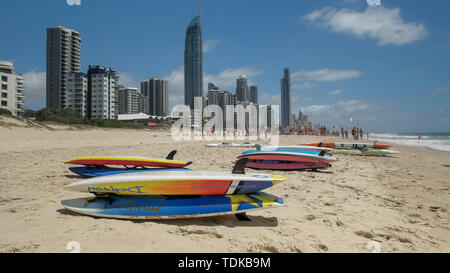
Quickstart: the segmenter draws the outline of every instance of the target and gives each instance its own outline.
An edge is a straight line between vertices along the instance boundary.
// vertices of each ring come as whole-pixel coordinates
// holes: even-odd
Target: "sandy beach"
[[[64,191],[63,186],[82,179],[69,171],[63,162],[74,157],[93,155],[131,155],[164,157],[172,150],[177,149],[176,159],[194,161],[190,168],[194,170],[231,170],[234,158],[246,148],[207,148],[205,142],[179,142],[172,139],[169,131],[153,130],[94,129],[78,130],[63,127],[54,129],[10,126],[0,126],[0,133],[0,219],[0,252],[70,252],[65,248],[70,241],[80,242],[81,252],[327,252],[370,252],[367,246],[371,241],[380,242],[381,252],[450,252],[450,153],[435,152],[404,146],[394,146],[401,154],[385,157],[371,157],[339,155],[340,160],[327,170],[316,172],[303,171],[275,172],[270,173],[285,175],[288,180],[264,191],[284,198],[286,206],[278,208],[256,211],[248,214],[252,222],[240,222],[233,215],[191,219],[140,221],[98,219],[73,213],[63,208],[60,204],[61,200],[88,196],[84,194]],[[322,141],[336,141],[338,138],[323,138],[308,136],[281,136],[280,143],[286,145]],[[246,172],[269,172],[250,170]]]

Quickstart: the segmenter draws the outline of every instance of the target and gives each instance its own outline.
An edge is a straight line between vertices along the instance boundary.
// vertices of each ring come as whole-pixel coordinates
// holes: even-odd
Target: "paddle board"
[[[317,169],[321,169],[331,167],[331,164],[327,163],[298,162],[281,161],[273,160],[251,160],[247,162],[246,167],[253,169],[268,170],[301,170],[310,169],[314,170]]]
[[[392,154],[399,154],[399,152],[394,150],[386,149],[370,149],[370,148],[366,150],[352,149],[338,149],[330,153],[335,154],[352,155],[371,156],[384,156]]]
[[[167,159],[130,156],[92,156],[76,158],[65,162],[67,164],[74,164],[90,166],[118,165],[129,166],[142,166],[151,167],[174,168],[182,168],[186,166],[191,164],[193,162],[189,162],[179,161],[173,160],[173,157],[176,152],[175,150],[168,154]]]
[[[254,147],[259,143],[251,143],[247,142],[241,143],[221,142],[223,143],[208,144],[205,146],[210,147]]]
[[[375,140],[372,144],[368,143],[355,143],[335,142],[325,142],[315,143],[305,144],[303,145],[309,146],[324,147],[338,149],[362,149],[367,148],[384,149],[392,147],[389,145],[382,144],[378,144]]]
[[[255,146],[257,150],[266,149],[282,149],[299,150],[303,150],[316,151],[320,152],[321,151],[325,151],[330,152],[334,150],[335,149],[323,147],[319,147],[303,145],[288,145],[282,146],[262,145],[257,145]]]
[[[276,207],[284,205],[284,200],[278,197],[261,192],[249,194],[210,196],[204,196],[181,198],[180,197],[172,198],[166,196],[140,197],[121,196],[107,197],[92,197],[67,200],[62,201],[61,204],[67,209],[81,214],[98,217],[125,219],[173,219],[203,217],[230,214],[240,214],[251,211]]]
[[[160,171],[156,172],[145,172],[121,174],[109,176],[103,176],[87,179],[67,185],[65,189],[70,191],[87,192],[98,194],[141,195],[211,195],[240,194],[256,192],[272,186],[278,183],[286,180],[284,176],[263,174],[248,174],[224,172],[202,171]]]
[[[301,162],[324,163],[328,163],[336,161],[338,159],[331,156],[324,151],[319,152],[315,151],[298,150],[282,149],[264,149],[262,150],[256,150],[246,151],[241,154],[238,158],[247,158],[250,160],[273,160],[282,161]]]
[[[183,168],[128,168],[130,169],[122,168],[114,168],[103,166],[97,166],[95,167],[70,167],[69,170],[76,174],[87,177],[96,177],[100,176],[113,175],[125,173],[150,172],[163,171],[186,171],[191,169]]]

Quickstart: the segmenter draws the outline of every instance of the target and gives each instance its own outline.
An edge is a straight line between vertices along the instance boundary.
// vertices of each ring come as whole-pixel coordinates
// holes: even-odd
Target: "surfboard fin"
[[[318,145],[318,147],[322,147],[323,143],[321,141]]]
[[[171,151],[167,156],[166,159],[171,160],[173,160],[174,156],[177,152],[177,150],[175,150]]]
[[[243,213],[239,213],[235,214],[235,217],[240,221],[251,221],[250,217],[249,219],[245,212]]]
[[[233,168],[232,173],[233,174],[245,174],[245,170],[244,170],[246,165],[249,160],[248,158],[242,158],[237,161],[236,162]]]

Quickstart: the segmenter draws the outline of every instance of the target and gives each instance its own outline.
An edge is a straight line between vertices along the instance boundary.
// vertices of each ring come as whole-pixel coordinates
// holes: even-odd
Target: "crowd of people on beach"
[[[303,135],[326,136],[330,136],[339,137],[343,139],[350,139],[350,137],[354,140],[363,140],[363,129],[361,128],[354,127],[349,130],[349,128],[343,128],[343,127],[339,130],[335,129],[331,130],[325,126],[320,126],[316,127],[312,126],[303,126],[295,130],[296,129],[291,128],[285,128],[280,130],[280,131],[265,127],[260,133],[257,129],[228,129],[221,132],[217,132],[214,127],[206,127],[203,131],[199,131],[200,135],[212,136],[216,136],[220,135],[225,136],[257,136],[258,133],[263,135],[267,137],[272,134],[291,135]],[[366,139],[369,139],[369,133],[366,134]]]
[[[324,126],[312,127],[314,126],[303,126],[295,130],[291,128],[287,128],[281,131],[283,135],[306,135],[327,136],[331,136],[340,137],[343,139],[350,139],[350,135],[353,140],[363,140],[363,129],[361,128],[353,127],[350,131],[348,127],[344,129],[343,127],[339,130],[334,129],[332,130]],[[368,140],[369,138],[368,132],[366,136]],[[349,130],[351,133],[351,135],[349,134]]]

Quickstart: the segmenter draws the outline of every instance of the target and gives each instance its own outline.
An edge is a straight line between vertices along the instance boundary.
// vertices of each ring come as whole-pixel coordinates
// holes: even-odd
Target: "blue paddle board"
[[[89,168],[91,167],[70,167],[69,170],[76,174],[87,177],[96,177],[109,175],[113,175],[125,173],[147,172],[166,171],[188,171],[191,169],[183,168],[150,168],[146,169],[140,168],[135,168],[130,169],[122,168],[114,168],[103,166],[97,168],[95,167]]]
[[[278,197],[261,192],[250,194],[188,197],[147,196],[143,197],[119,196],[95,197],[81,198],[61,201],[61,204],[67,209],[81,214],[98,217],[125,219],[168,219],[191,218],[231,214],[241,214],[250,211],[275,207],[284,205],[284,200]]]

